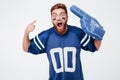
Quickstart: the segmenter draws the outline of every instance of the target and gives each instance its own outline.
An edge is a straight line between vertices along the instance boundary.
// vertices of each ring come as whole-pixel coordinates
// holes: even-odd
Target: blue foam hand
[[[70,8],[71,12],[73,13],[80,18],[87,17],[92,17],[90,16],[78,7],[76,5],[72,5]]]
[[[96,38],[98,40],[102,40],[105,33],[105,30],[104,32],[103,28],[98,22],[95,18],[91,18],[87,19],[89,18],[85,19],[87,18],[82,18],[80,21],[82,29],[83,29],[83,31],[91,36]]]
[[[74,5],[72,5],[70,9],[71,11],[72,12],[77,16],[81,19],[80,20],[81,26],[84,32],[93,37],[99,40],[102,40],[105,33],[105,30],[103,28],[96,19],[92,17],[76,6]]]

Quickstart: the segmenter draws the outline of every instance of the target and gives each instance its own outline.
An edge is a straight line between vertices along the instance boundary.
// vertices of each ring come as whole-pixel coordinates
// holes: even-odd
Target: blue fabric
[[[88,38],[90,39],[86,40],[85,35],[86,35],[83,30],[74,26],[67,25],[68,27],[68,29],[66,33],[62,36],[57,33],[53,27],[45,31],[44,31],[36,36],[35,38],[31,39],[30,44],[28,51],[29,52],[31,52],[33,54],[37,54],[46,53],[50,64],[49,65],[49,80],[84,80],[83,78],[83,74],[81,65],[80,56],[81,49],[87,50],[88,51],[92,51],[92,52],[96,51],[96,48],[94,44],[94,39],[92,38]],[[88,41],[90,42],[87,42]],[[41,46],[38,46],[39,45]]]

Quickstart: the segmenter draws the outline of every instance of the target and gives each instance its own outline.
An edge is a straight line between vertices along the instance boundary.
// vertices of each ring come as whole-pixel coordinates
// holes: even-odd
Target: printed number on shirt
[[[65,72],[63,71],[68,72],[74,72],[75,71],[76,61],[76,48],[74,47],[67,47],[63,48],[63,49],[59,47],[60,48],[54,48],[50,50],[51,57],[54,68],[54,70],[57,72],[55,73]]]

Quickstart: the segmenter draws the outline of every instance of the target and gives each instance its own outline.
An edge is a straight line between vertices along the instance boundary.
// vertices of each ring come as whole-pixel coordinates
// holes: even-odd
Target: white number
[[[54,68],[56,72],[57,73],[64,72],[62,71],[69,72],[74,72],[75,71],[76,59],[76,48],[74,47],[65,47],[64,49],[60,48],[55,48],[50,50],[51,57],[53,64]],[[68,67],[68,61],[69,63],[68,58],[69,60],[68,55],[70,51],[72,54],[72,62],[71,60],[72,64],[71,62],[72,66],[73,67]],[[55,56],[55,54],[58,54],[59,56],[60,62],[60,66],[61,64],[60,68],[57,68],[57,62]]]

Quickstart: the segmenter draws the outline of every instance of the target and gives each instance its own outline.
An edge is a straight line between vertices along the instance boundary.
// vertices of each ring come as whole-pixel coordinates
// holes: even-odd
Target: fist
[[[35,29],[35,25],[34,25],[36,21],[36,20],[28,24],[27,28],[26,28],[25,32],[28,34],[34,30]]]

